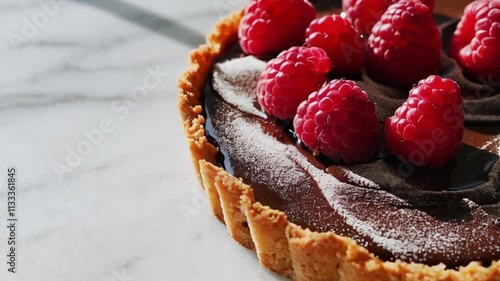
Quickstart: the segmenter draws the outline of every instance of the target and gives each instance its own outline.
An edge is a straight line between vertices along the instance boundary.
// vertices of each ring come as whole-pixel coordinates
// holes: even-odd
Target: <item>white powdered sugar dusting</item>
[[[341,168],[345,175],[349,181],[350,182],[357,185],[369,188],[378,189],[380,189],[380,186],[374,182],[353,172],[352,171],[345,168]]]
[[[464,218],[461,222],[442,220],[422,210],[412,208],[406,201],[387,193],[375,190],[367,190],[361,191],[354,189],[338,192],[333,205],[337,212],[362,235],[370,236],[375,243],[390,251],[397,252],[404,249],[404,254],[401,258],[411,261],[418,261],[423,257],[439,253],[451,260],[458,256],[471,255],[464,257],[472,260],[479,259],[480,252],[498,252],[500,244],[495,239],[495,230],[491,227],[498,224],[498,220],[487,215],[478,205],[467,199],[462,200],[461,212],[471,215],[468,219]],[[477,253],[463,251],[468,247],[477,247]],[[370,208],[370,212],[358,213],[359,208]],[[351,200],[357,196],[358,201]],[[381,215],[384,219],[380,220]]]
[[[266,114],[254,107],[257,102],[257,83],[261,73],[265,70],[266,63],[252,56],[246,56],[248,57],[239,58],[217,64],[215,67],[213,84],[214,88],[224,100],[236,106],[240,110],[266,119]]]
[[[485,143],[481,149],[489,150],[492,152],[498,154],[496,155],[500,155],[500,135],[496,135],[493,139]]]
[[[325,198],[330,198],[333,196],[332,183],[340,183],[336,179],[328,175],[322,170],[309,163],[305,157],[293,146],[289,146],[277,141],[275,136],[264,134],[254,122],[245,118],[238,114],[233,114],[232,122],[224,127],[220,138],[222,142],[230,142],[239,148],[238,150],[229,151],[231,158],[239,159],[248,168],[243,173],[253,177],[257,177],[256,181],[260,181],[259,176],[265,177],[265,181],[275,182],[279,185],[291,186],[290,187],[299,185],[304,179],[310,175],[317,181],[324,194]],[[267,157],[260,157],[265,154]]]

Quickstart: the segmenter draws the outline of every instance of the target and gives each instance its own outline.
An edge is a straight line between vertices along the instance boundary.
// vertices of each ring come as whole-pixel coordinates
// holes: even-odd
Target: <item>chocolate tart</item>
[[[264,63],[256,58],[244,56],[237,44],[237,29],[243,12],[238,12],[220,21],[206,43],[190,54],[190,67],[179,80],[179,107],[197,175],[208,197],[213,214],[226,225],[230,235],[243,246],[256,251],[260,263],[271,271],[300,280],[500,280],[500,185],[500,138],[494,136],[500,134],[500,95],[483,96],[479,99],[466,101],[464,105],[468,127],[463,147],[455,162],[438,171],[412,170],[410,175],[402,175],[403,164],[382,156],[367,165],[338,166],[316,158],[297,142],[290,130],[290,125],[263,115],[247,96],[234,96],[234,92],[250,94]],[[398,91],[373,82],[367,77],[360,77],[358,82],[370,95],[382,120],[404,101]],[[443,59],[442,72],[458,81],[469,93],[482,93],[491,89],[467,80],[453,61]],[[441,21],[443,30],[453,27],[464,6],[454,9],[451,0],[437,2],[437,10],[446,15]]]

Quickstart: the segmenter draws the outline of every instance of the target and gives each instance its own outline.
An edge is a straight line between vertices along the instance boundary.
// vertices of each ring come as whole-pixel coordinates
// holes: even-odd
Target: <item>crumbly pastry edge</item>
[[[223,53],[229,45],[237,41],[238,26],[243,12],[239,11],[225,18],[216,25],[214,32],[207,37],[207,43],[191,52],[189,68],[183,73],[178,82],[178,104],[195,170],[201,185],[207,194],[212,212],[218,220],[225,224],[231,237],[244,247],[255,251],[262,266],[280,275],[290,277],[297,281],[325,281],[329,280],[350,281],[423,281],[429,280],[452,281],[500,281],[500,261],[493,262],[491,266],[485,268],[477,261],[456,270],[446,270],[444,265],[430,266],[415,263],[395,262],[383,262],[351,239],[337,235],[333,232],[319,233],[304,229],[288,221],[284,213],[264,206],[255,200],[252,188],[219,167],[216,158],[217,148],[210,144],[206,136],[204,127],[205,119],[202,114],[203,90],[206,78],[216,57]]]

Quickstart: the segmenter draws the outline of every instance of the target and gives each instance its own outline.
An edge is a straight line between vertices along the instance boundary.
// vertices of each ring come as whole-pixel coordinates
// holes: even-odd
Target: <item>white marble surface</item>
[[[0,280],[43,281],[87,281],[282,280],[260,267],[254,254],[240,247],[229,238],[224,227],[209,214],[206,202],[195,179],[176,106],[176,80],[187,64],[187,52],[203,41],[203,37],[224,13],[242,6],[246,0],[1,0],[0,8]],[[7,271],[7,201],[6,168],[13,165],[17,167],[17,262],[15,275]],[[147,78],[157,68],[156,79]],[[93,133],[94,144],[88,136]]]

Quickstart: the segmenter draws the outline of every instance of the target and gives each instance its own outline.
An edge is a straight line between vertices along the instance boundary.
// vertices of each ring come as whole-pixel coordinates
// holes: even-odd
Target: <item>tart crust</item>
[[[309,231],[288,221],[285,213],[270,208],[255,201],[252,188],[219,167],[216,160],[217,148],[208,142],[204,127],[205,119],[202,115],[203,89],[206,78],[216,57],[222,54],[226,48],[237,41],[238,27],[243,11],[228,16],[217,24],[214,32],[207,37],[207,43],[191,52],[189,69],[183,73],[178,82],[178,104],[195,170],[202,187],[206,191],[211,207],[212,212],[218,220],[225,224],[231,237],[244,247],[255,251],[262,266],[280,275],[290,277],[298,281],[334,280],[347,281],[423,281],[429,280],[452,281],[500,281],[500,261],[494,261],[490,267],[484,267],[478,262],[471,262],[467,267],[461,267],[457,270],[446,270],[444,265],[430,266],[416,263],[394,262],[383,262],[350,238],[339,236],[332,232],[320,233]]]

